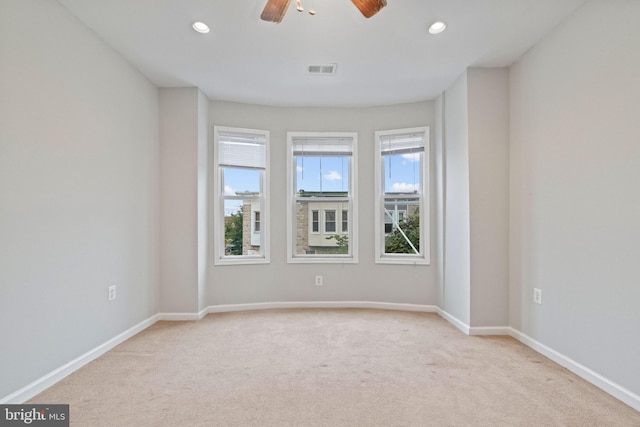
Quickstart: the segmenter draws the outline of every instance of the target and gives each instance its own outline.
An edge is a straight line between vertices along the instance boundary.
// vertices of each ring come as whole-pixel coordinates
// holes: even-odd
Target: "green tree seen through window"
[[[229,217],[225,218],[225,255],[243,255],[243,215],[241,207],[237,212]]]
[[[417,210],[413,214],[408,216],[399,222],[399,226],[407,237],[406,239],[396,226],[391,233],[385,237],[385,253],[408,254],[416,254],[407,241],[408,238],[416,249],[420,251],[420,224],[419,222],[420,216]]]

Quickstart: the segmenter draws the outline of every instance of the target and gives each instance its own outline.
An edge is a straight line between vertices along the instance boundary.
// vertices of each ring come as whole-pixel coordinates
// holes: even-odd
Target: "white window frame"
[[[213,191],[214,257],[214,265],[270,264],[270,218],[269,199],[270,131],[262,130],[221,126],[214,125],[213,138],[213,156],[214,174]],[[235,255],[226,255],[224,244],[225,225],[224,220],[224,199],[229,197],[224,195],[223,167],[220,163],[220,156],[219,151],[220,145],[219,136],[221,132],[226,133],[251,134],[265,138],[265,168],[261,172],[260,196],[255,199],[260,201],[260,248],[261,254]],[[251,211],[249,220],[250,226],[249,239],[251,239],[254,218]]]
[[[396,264],[429,265],[430,261],[430,147],[430,127],[421,127],[376,131],[375,136],[376,147],[375,162],[375,183],[376,187],[375,194],[376,199],[375,218],[375,262],[382,264]],[[419,209],[420,215],[420,254],[384,254],[385,236],[385,199],[383,170],[382,139],[388,136],[408,134],[411,133],[424,133],[424,151],[422,157],[422,165],[419,183],[420,189]]]
[[[287,132],[287,188],[288,193],[287,202],[287,263],[322,263],[351,264],[358,263],[358,228],[355,220],[358,216],[357,166],[358,162],[357,149],[358,136],[357,132]],[[349,219],[349,231],[344,234],[349,234],[349,254],[296,254],[296,220],[296,196],[295,192],[296,166],[296,157],[293,152],[293,141],[298,138],[304,138],[343,139],[347,138],[351,140],[352,147],[350,159],[349,176],[349,183],[350,187],[349,196],[350,200],[349,207],[350,214]],[[324,209],[319,209],[319,230],[324,232],[325,222]],[[340,234],[341,224],[340,210],[336,208],[336,234]],[[336,201],[329,198],[318,201]],[[311,231],[311,220],[308,227]]]

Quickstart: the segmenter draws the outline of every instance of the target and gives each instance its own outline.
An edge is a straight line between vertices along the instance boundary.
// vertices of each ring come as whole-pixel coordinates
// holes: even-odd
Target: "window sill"
[[[258,257],[254,258],[246,257],[247,258],[227,258],[217,259],[213,261],[215,266],[240,265],[263,264],[269,264],[270,260],[267,258]]]
[[[358,262],[357,257],[290,257],[287,259],[287,263],[296,264],[357,264]]]
[[[376,264],[385,264],[408,265],[430,265],[430,260],[423,257],[402,257],[388,256],[389,255],[379,257],[375,259]]]

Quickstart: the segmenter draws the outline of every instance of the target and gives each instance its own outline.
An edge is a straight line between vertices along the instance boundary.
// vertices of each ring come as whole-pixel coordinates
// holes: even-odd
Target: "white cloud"
[[[330,172],[324,175],[323,177],[325,180],[332,181],[338,180],[342,179],[341,175],[336,171],[330,171]]]
[[[304,170],[302,166],[297,166],[297,172],[302,172]]]
[[[224,195],[227,196],[235,196],[236,194],[235,190],[233,190],[230,186],[226,185],[224,187]]]
[[[402,158],[410,161],[413,162],[419,161],[420,157],[420,153],[408,153],[402,155]]]
[[[416,191],[419,189],[419,184],[399,183],[393,183],[391,187],[391,191],[393,192],[397,192],[408,193]]]

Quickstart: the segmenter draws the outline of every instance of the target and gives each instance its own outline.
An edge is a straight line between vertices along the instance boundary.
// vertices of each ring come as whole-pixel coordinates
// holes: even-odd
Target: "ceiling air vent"
[[[309,65],[307,68],[307,74],[314,75],[324,75],[328,76],[336,73],[337,64],[320,64],[318,65]]]

